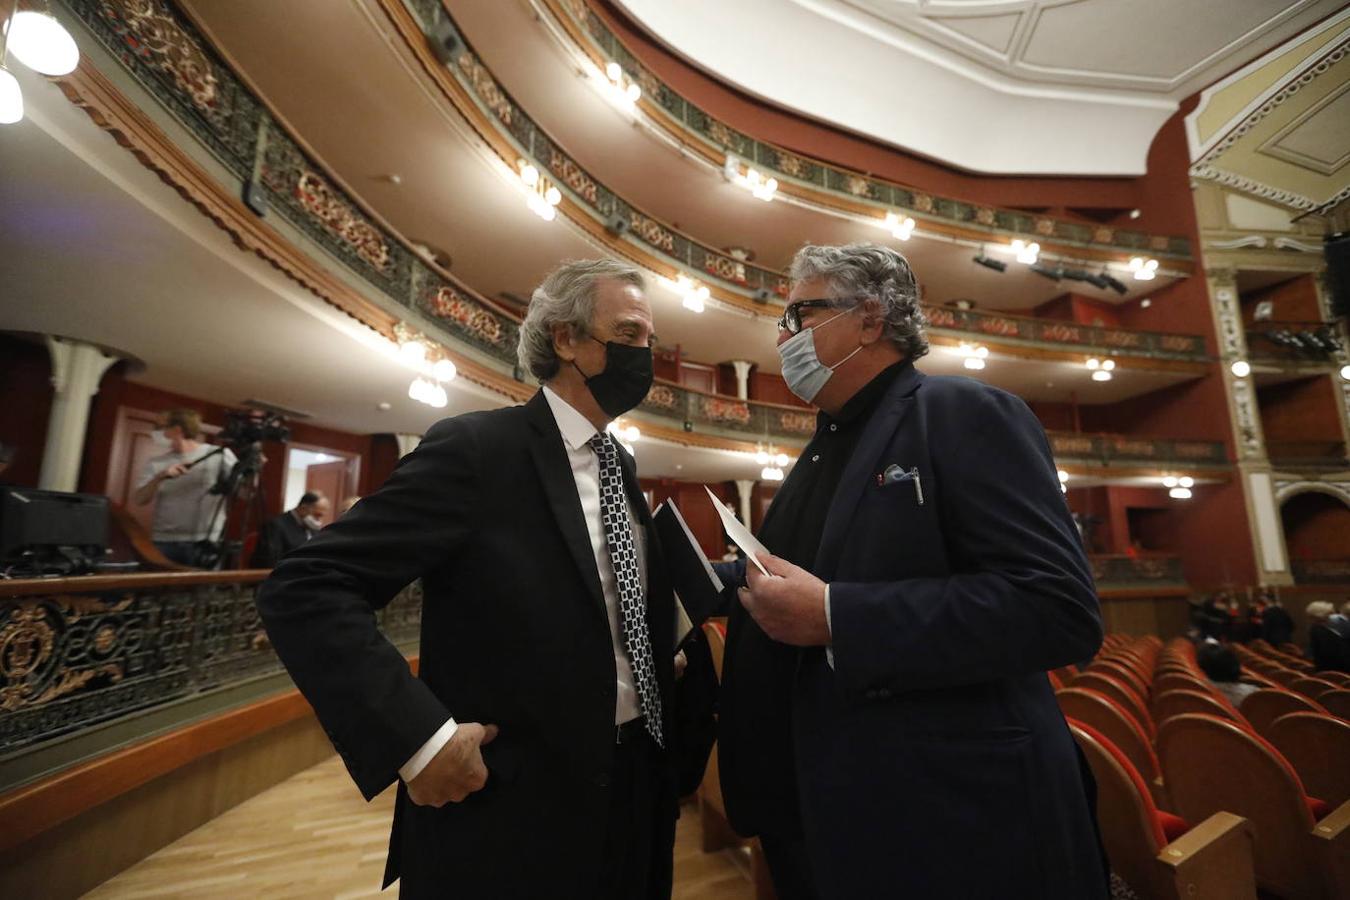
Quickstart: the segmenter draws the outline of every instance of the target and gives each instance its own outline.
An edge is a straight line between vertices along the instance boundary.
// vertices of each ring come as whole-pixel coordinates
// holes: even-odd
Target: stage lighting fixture
[[[990,258],[981,253],[974,257],[973,261],[983,266],[998,272],[1005,272],[1008,264],[1002,261]]]
[[[1029,267],[1032,272],[1057,282],[1061,280],[1064,276],[1064,270],[1060,268],[1054,268],[1037,263]]]
[[[1128,287],[1122,282],[1103,271],[1098,277],[1105,283],[1105,286],[1109,287],[1122,295],[1128,292]]]
[[[1089,274],[1084,280],[1098,289],[1105,289],[1109,287],[1110,283],[1105,275],[1097,274]]]
[[[1081,269],[1073,268],[1062,268],[1060,271],[1063,278],[1075,281],[1090,281],[1092,277],[1089,272]]]

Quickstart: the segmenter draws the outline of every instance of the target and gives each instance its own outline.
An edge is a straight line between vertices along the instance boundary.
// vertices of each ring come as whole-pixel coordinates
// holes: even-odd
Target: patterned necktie
[[[645,718],[645,728],[658,745],[663,747],[661,701],[655,676],[650,639],[645,616],[645,607],[636,551],[616,446],[605,434],[597,434],[587,442],[599,459],[602,519],[608,548],[618,587],[620,615],[625,651],[632,667],[638,699]]]

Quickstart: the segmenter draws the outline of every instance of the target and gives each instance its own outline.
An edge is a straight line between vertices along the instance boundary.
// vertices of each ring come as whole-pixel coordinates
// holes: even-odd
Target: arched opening
[[[1316,490],[1307,490],[1291,496],[1281,506],[1281,518],[1295,580],[1300,583],[1350,582],[1350,506],[1339,496]]]

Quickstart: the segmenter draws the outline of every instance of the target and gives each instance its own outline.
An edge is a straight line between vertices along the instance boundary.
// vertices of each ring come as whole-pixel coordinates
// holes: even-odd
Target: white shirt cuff
[[[456,731],[458,726],[454,719],[450,718],[431,737],[399,770],[399,776],[405,783],[411,782],[449,741]]]
[[[834,660],[832,646],[832,622],[830,592],[830,585],[827,583],[825,587],[825,592],[824,605],[826,621],[830,642],[826,647],[827,662],[832,670],[834,669]]]

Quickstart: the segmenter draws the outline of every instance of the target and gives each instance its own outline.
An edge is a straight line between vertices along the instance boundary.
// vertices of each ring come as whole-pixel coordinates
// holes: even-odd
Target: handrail
[[[1147,462],[1162,466],[1184,466],[1189,465],[1226,466],[1229,462],[1225,444],[1221,441],[1183,440],[1118,434],[1048,431],[1047,436],[1055,459],[1077,459],[1103,464],[1118,462],[1136,463]]]

